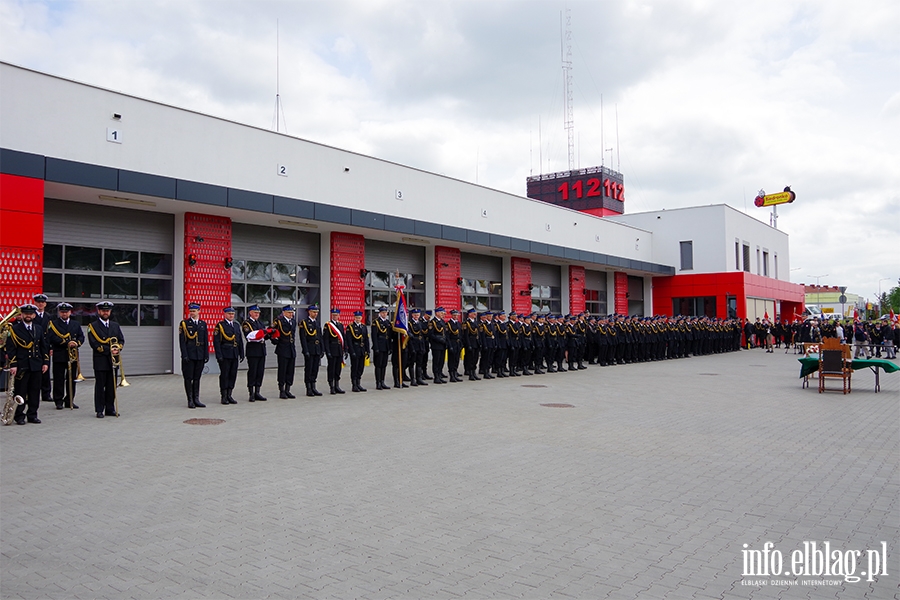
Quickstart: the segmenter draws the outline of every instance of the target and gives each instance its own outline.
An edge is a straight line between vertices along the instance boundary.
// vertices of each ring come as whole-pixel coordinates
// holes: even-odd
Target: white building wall
[[[432,222],[496,234],[650,262],[653,255],[653,235],[616,222],[366,156],[58,78],[0,62],[0,147],[92,164],[288,197]],[[117,128],[121,143],[107,142],[108,128]],[[287,177],[277,175],[278,165],[286,167]],[[121,115],[121,120],[112,119],[114,113]]]
[[[779,257],[777,279],[786,281],[790,280],[789,239],[787,234],[770,226],[727,205],[714,205],[620,215],[606,218],[617,222],[626,223],[653,233],[653,250],[652,261],[675,266],[676,274],[730,272],[742,270],[742,265],[736,269],[734,254],[734,244],[736,240],[750,245],[751,255],[751,274],[763,273],[757,262],[755,250],[760,249],[760,258],[764,250],[769,252],[769,276],[775,278],[775,256]],[[692,241],[693,253],[693,270],[681,271],[680,250],[680,241]]]

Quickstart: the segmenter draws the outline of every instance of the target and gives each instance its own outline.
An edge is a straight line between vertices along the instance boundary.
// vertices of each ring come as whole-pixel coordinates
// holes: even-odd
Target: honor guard
[[[47,335],[51,318],[50,314],[46,310],[48,298],[45,294],[40,293],[33,296],[33,304],[36,308],[34,323],[40,325],[45,336]],[[41,375],[41,400],[44,402],[49,402],[52,396],[51,377],[50,369]]]
[[[412,386],[428,385],[424,380],[424,366],[427,360],[426,342],[425,339],[426,332],[424,323],[420,318],[421,312],[418,308],[414,308],[409,311],[409,321],[408,325],[409,329],[409,365],[410,381]]]
[[[509,350],[509,323],[505,311],[501,311],[495,312],[493,317],[494,331],[494,349],[493,372],[499,378],[504,378],[510,376],[506,368],[506,363]]]
[[[539,313],[535,316],[532,332],[532,361],[535,375],[545,374],[544,366],[544,360],[546,345],[546,335],[547,328],[546,319],[546,315]]]
[[[432,361],[433,383],[438,384],[444,384],[448,382],[444,379],[443,371],[447,350],[447,325],[445,321],[445,308],[439,307],[434,310],[434,317],[428,323],[428,328],[427,335],[432,354]]]
[[[367,390],[361,386],[361,378],[364,372],[365,362],[370,350],[368,332],[363,320],[363,313],[360,309],[353,313],[354,317],[353,323],[348,326],[346,330],[346,349],[350,359],[351,367],[351,372],[352,392],[366,392]]]
[[[388,317],[388,309],[384,306],[378,307],[378,313],[371,326],[371,341],[376,383],[376,390],[390,389],[385,383],[387,365],[390,352],[392,347],[391,342],[391,332],[392,324]]]
[[[14,417],[15,423],[21,425],[27,422],[39,424],[38,411],[41,399],[42,376],[49,371],[49,348],[41,325],[35,320],[37,308],[34,304],[26,304],[20,307],[22,319],[14,323],[6,342],[5,350],[8,362],[9,376],[8,386],[13,386],[14,394],[22,397],[26,402],[17,406]]]
[[[461,324],[459,320],[460,311],[453,308],[450,312],[450,318],[447,322],[447,363],[450,382],[461,382],[460,375],[458,371],[460,359],[461,345]]]
[[[184,386],[188,402],[188,408],[206,408],[199,398],[201,378],[205,364],[209,361],[208,332],[206,323],[200,319],[200,305],[196,303],[190,303],[188,307],[188,318],[182,320],[179,326],[179,338]]]
[[[213,336],[214,350],[220,371],[219,380],[221,399],[221,404],[238,404],[232,394],[236,383],[238,363],[243,361],[245,357],[242,330],[235,321],[235,309],[227,306],[223,311],[224,318],[216,325]]]
[[[113,302],[103,301],[96,305],[98,318],[89,325],[87,338],[92,350],[93,367],[95,379],[94,390],[94,405],[97,418],[104,418],[104,416],[118,416],[115,404],[116,398],[116,377],[114,365],[114,356],[118,356],[125,342],[123,333],[118,323],[110,319]]]
[[[294,381],[295,367],[297,354],[295,342],[296,324],[294,317],[294,308],[289,305],[282,308],[282,314],[275,319],[271,340],[274,345],[278,363],[277,379],[280,399],[292,399],[296,397],[290,392]]]
[[[260,392],[265,371],[266,359],[266,348],[265,341],[270,335],[267,329],[260,319],[261,309],[256,305],[251,305],[248,309],[248,317],[242,324],[241,328],[247,343],[245,353],[248,362],[247,383],[250,402],[267,400]]]
[[[307,318],[302,321],[298,327],[298,332],[301,344],[301,350],[304,357],[304,382],[306,386],[306,397],[322,396],[316,387],[316,383],[322,357],[324,353],[323,336],[318,324],[319,307],[314,304],[307,307]]]
[[[522,315],[520,337],[519,363],[518,365],[524,376],[532,376],[534,372],[530,370],[532,363],[534,343],[532,338],[534,329],[533,315],[530,313]]]
[[[468,377],[470,381],[477,381],[481,379],[477,374],[478,370],[478,363],[480,348],[480,324],[477,318],[477,311],[473,308],[467,310],[466,320],[462,325],[462,344],[464,351],[463,361],[464,363],[464,374]]]
[[[518,372],[519,366],[519,360],[522,343],[522,324],[519,320],[518,314],[514,311],[509,313],[508,331],[507,335],[508,339],[508,345],[507,368],[509,375],[513,377],[522,375]]]
[[[496,345],[495,336],[495,329],[493,321],[493,313],[486,311],[481,314],[481,321],[479,329],[480,362],[479,371],[484,379],[492,379],[495,377],[491,373]]]
[[[78,348],[84,343],[85,338],[81,325],[71,318],[72,304],[63,302],[57,305],[57,317],[49,322],[48,329],[46,335],[51,352],[53,376],[53,397],[57,410],[65,408],[75,409],[79,408],[74,402],[76,379],[77,374],[73,372],[74,367],[78,362]]]
[[[346,393],[339,386],[343,362],[344,348],[345,344],[344,337],[345,331],[340,319],[340,310],[334,307],[331,311],[331,319],[323,329],[322,335],[324,344],[325,354],[327,358],[327,372],[331,395]]]

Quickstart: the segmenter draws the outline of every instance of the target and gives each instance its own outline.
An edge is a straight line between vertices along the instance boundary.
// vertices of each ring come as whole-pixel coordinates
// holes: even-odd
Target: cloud
[[[274,122],[276,79],[276,24],[278,20],[280,88],[288,134],[467,180],[522,195],[530,172],[567,169],[559,14],[570,7],[577,165],[622,164],[629,211],[726,202],[766,222],[769,212],[751,206],[755,191],[793,185],[799,200],[780,212],[779,227],[792,235],[792,263],[811,273],[833,272],[830,284],[845,284],[865,295],[875,279],[898,276],[896,258],[872,248],[889,248],[900,214],[899,138],[900,6],[892,0],[873,0],[857,11],[836,0],[766,0],[745,4],[689,0],[665,2],[580,2],[487,0],[480,2],[365,0],[328,2],[236,1],[125,2],[105,0],[63,2],[0,0],[0,58],[11,63],[268,129]]]

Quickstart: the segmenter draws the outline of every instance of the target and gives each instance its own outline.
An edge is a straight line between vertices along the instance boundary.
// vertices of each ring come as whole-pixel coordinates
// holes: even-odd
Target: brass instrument
[[[117,387],[125,387],[130,386],[125,377],[121,356],[120,354],[123,346],[116,337],[110,337],[110,352],[113,370],[114,370],[114,405],[116,417],[119,417],[117,393],[116,391]],[[119,375],[122,378],[119,380]]]
[[[13,423],[16,407],[25,403],[23,397],[14,394],[14,378],[9,376],[9,368],[6,368],[7,376],[7,395],[0,418],[0,424],[7,425]],[[0,352],[4,351],[6,341],[11,330],[13,321],[17,318],[20,313],[20,309],[16,308],[0,321]]]
[[[75,364],[76,370],[76,375],[74,379],[75,382],[82,382],[86,380],[82,373],[80,367],[80,356],[78,347],[69,347],[68,350],[68,359],[70,370],[73,363]]]

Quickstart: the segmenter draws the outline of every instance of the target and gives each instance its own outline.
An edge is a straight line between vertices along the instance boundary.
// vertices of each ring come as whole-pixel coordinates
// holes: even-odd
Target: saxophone
[[[14,381],[9,375],[9,369],[5,368],[7,375],[6,387],[7,387],[6,398],[0,418],[0,424],[5,425],[12,424],[17,406],[24,404],[24,399],[20,396],[14,394]],[[19,308],[15,308],[12,312],[0,321],[0,352],[4,351],[5,344],[12,327],[12,323],[20,313]]]

